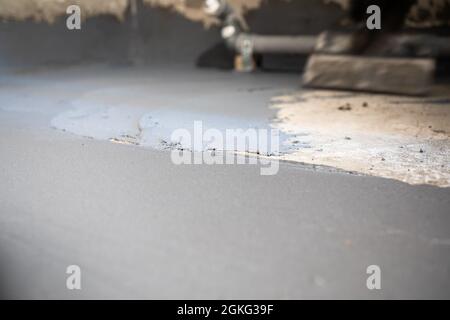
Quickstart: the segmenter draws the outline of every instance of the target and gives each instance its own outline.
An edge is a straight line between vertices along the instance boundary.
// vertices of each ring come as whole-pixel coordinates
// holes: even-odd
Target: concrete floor
[[[406,183],[418,185],[426,184],[450,188],[450,86],[443,84],[434,86],[429,96],[419,97],[342,91],[312,90],[300,90],[292,95],[272,99],[274,108],[278,110],[274,124],[284,132],[289,132],[290,142],[285,144],[285,150],[290,148],[292,152],[283,155],[283,160],[333,167],[368,175],[398,180]]]
[[[299,75],[257,74],[249,75],[179,68],[128,69],[124,67],[87,66],[55,70],[31,70],[0,75],[0,295],[4,298],[234,298],[262,298],[285,299],[310,298],[450,298],[450,189],[427,186],[413,186],[387,179],[355,175],[283,162],[277,175],[261,177],[258,165],[172,165],[169,152],[85,138],[52,128],[51,121],[57,115],[72,108],[73,101],[94,92],[122,89],[126,97],[128,90],[147,89],[148,100],[144,108],[166,107],[187,112],[207,112],[222,116],[267,121],[275,111],[268,108],[270,98],[298,88]],[[82,290],[66,290],[66,266],[77,264],[82,268]],[[366,289],[366,267],[373,264],[380,265],[382,274],[381,290]]]

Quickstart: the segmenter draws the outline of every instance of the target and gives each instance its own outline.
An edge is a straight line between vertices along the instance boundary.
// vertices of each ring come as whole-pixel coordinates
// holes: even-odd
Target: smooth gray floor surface
[[[234,298],[266,298],[281,299],[316,298],[450,298],[450,190],[424,186],[412,186],[391,180],[347,174],[325,169],[315,170],[298,164],[282,163],[278,175],[261,177],[258,165],[173,165],[168,152],[117,144],[80,137],[50,128],[51,117],[70,107],[70,100],[90,90],[124,86],[140,86],[148,82],[148,99],[171,97],[180,108],[194,96],[197,103],[184,107],[233,116],[268,119],[274,111],[267,108],[271,96],[297,88],[299,79],[297,75],[239,75],[226,72],[185,70],[136,70],[87,67],[57,70],[53,72],[34,71],[0,75],[0,296],[8,298]],[[82,290],[66,290],[66,266],[78,264],[82,271]],[[381,267],[381,290],[366,289],[366,267],[374,264]]]

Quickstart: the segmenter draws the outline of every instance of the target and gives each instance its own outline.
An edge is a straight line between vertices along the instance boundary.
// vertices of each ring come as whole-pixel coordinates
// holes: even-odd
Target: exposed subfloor
[[[86,66],[51,70],[31,70],[0,75],[0,296],[11,298],[208,298],[450,298],[450,189],[430,186],[415,186],[389,179],[350,174],[326,168],[317,169],[297,163],[281,162],[278,175],[261,176],[259,165],[173,165],[169,152],[89,138],[51,127],[54,119],[82,103],[84,107],[113,104],[115,108],[133,109],[137,107],[212,116],[243,121],[266,122],[276,114],[269,106],[272,97],[289,94],[298,89],[299,75],[261,74],[248,75],[183,68],[162,68],[134,69],[106,66]],[[66,266],[77,264],[82,268],[82,290],[66,290]],[[366,268],[373,264],[381,266],[382,290],[368,290]]]

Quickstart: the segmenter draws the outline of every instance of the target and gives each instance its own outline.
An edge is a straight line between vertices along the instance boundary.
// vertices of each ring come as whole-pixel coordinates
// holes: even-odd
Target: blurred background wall
[[[99,62],[119,64],[162,63],[193,65],[204,58],[206,52],[221,42],[220,31],[215,25],[214,19],[205,16],[201,9],[202,0],[7,0],[0,0],[0,68],[23,68],[50,65]],[[252,31],[256,33],[275,34],[317,34],[328,28],[336,29],[342,27],[350,0],[303,0],[299,1],[277,0],[228,0],[245,17]],[[418,0],[422,5],[413,7],[415,14],[408,20],[416,26],[438,27],[446,23],[450,0],[436,0],[426,1]],[[81,6],[83,22],[81,30],[71,31],[66,28],[66,7],[71,4],[77,4]],[[221,59],[226,59],[224,50],[219,48],[214,52]],[[136,10],[130,10],[134,5]]]

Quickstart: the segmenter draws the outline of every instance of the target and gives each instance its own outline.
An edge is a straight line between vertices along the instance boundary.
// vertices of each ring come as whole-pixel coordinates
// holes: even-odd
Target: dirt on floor
[[[277,115],[273,122],[273,126],[289,134],[291,138],[287,142],[291,152],[281,159],[319,165],[324,165],[375,176],[395,179],[412,184],[429,184],[442,187],[450,187],[450,88],[436,87],[432,96],[424,98],[369,94],[337,91],[304,91],[294,94],[273,98],[273,107],[277,109]]]

